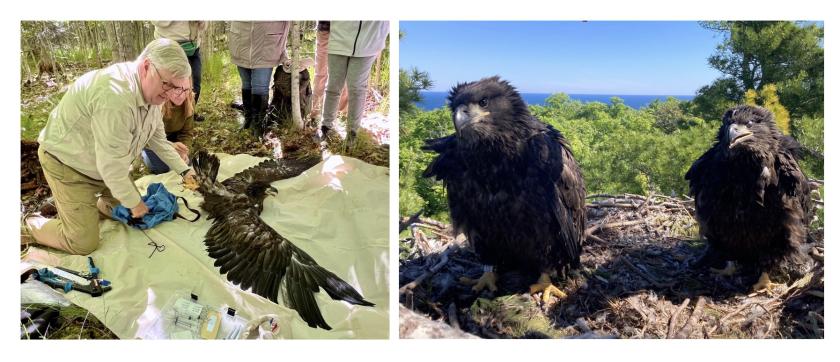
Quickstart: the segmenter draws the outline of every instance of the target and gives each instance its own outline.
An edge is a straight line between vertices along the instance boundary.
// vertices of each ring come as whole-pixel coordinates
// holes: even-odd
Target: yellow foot
[[[726,267],[723,269],[709,268],[710,271],[719,275],[724,276],[730,277],[734,275],[737,271],[737,267],[735,266],[734,262],[730,261],[727,261]]]
[[[187,189],[194,191],[198,189],[199,185],[197,180],[193,177],[189,177],[184,183],[183,181],[183,186]]]
[[[752,286],[752,292],[759,292],[765,290],[772,291],[773,287],[779,284],[772,283],[767,272],[762,272],[761,276],[760,276],[758,281]]]
[[[473,285],[472,290],[475,292],[479,292],[483,289],[486,288],[492,292],[496,292],[497,288],[496,283],[497,277],[495,273],[491,271],[487,271],[489,272],[484,272],[482,276],[478,279],[473,279],[465,277],[460,277],[460,283],[468,285]]]
[[[544,304],[548,304],[552,295],[556,296],[559,299],[563,299],[567,297],[566,293],[561,290],[552,284],[550,277],[547,273],[542,273],[538,280],[536,284],[531,285],[529,289],[531,294],[542,293],[542,300]]]

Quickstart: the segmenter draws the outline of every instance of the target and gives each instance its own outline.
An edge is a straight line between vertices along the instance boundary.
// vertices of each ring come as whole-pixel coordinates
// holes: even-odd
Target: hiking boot
[[[321,126],[321,140],[327,142],[334,142],[342,140],[339,134],[334,128],[326,126]]]
[[[356,143],[357,139],[357,132],[354,130],[352,130],[348,133],[346,142],[348,150],[351,150]]]

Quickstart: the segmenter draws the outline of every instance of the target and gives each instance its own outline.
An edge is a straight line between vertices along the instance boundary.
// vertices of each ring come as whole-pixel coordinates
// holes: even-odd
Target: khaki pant
[[[111,209],[119,203],[110,193],[103,181],[90,178],[67,166],[53,156],[45,152],[43,148],[39,146],[38,155],[45,177],[52,192],[58,212],[57,218],[45,222],[45,218],[31,218],[26,221],[33,237],[37,243],[65,251],[72,254],[86,255],[97,249],[99,245],[99,225],[100,213],[109,217]]]
[[[330,31],[318,31],[316,38],[316,62],[314,70],[314,90],[312,103],[313,105],[310,118],[315,119],[320,118],[328,76],[328,55],[327,51]],[[342,112],[346,112],[348,103],[348,97],[347,88],[345,85],[341,93],[338,109]]]

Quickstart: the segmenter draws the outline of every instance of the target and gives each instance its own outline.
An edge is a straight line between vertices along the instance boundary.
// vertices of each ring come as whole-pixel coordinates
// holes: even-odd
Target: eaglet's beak
[[[278,195],[278,191],[277,189],[273,187],[270,187],[265,191],[266,195],[272,196],[276,196]]]
[[[461,105],[456,108],[454,114],[454,121],[456,129],[460,131],[462,128],[472,123],[480,122],[481,121],[490,114],[490,112],[483,110],[479,105],[472,103],[465,105]]]
[[[736,124],[732,124],[729,128],[729,148],[733,147],[740,142],[752,137],[753,133],[748,129],[746,125]]]

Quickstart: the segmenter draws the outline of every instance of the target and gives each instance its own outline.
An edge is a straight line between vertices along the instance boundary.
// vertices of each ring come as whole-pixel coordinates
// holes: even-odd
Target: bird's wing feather
[[[216,259],[215,266],[220,267],[220,273],[226,275],[227,279],[246,290],[250,288],[253,292],[267,298],[273,302],[277,302],[281,284],[283,299],[287,306],[296,310],[302,319],[312,327],[330,328],[323,318],[314,297],[321,287],[335,300],[343,300],[353,304],[368,306],[374,305],[365,300],[355,289],[340,278],[317,264],[314,259],[262,221],[253,208],[230,211],[216,219],[206,235],[205,242],[209,255]]]
[[[457,156],[457,140],[455,135],[451,135],[445,137],[427,140],[421,150],[435,152],[439,154],[432,160],[423,173],[423,177],[434,177],[439,180],[446,180],[462,173],[464,169],[461,159]]]
[[[553,184],[546,188],[554,191],[554,196],[549,199],[549,208],[554,211],[554,220],[558,226],[560,246],[564,257],[576,265],[578,261],[584,236],[585,222],[585,186],[576,162],[565,140],[555,129],[551,128],[546,132],[541,132],[530,138],[528,144],[528,151],[532,160],[536,160],[535,164],[537,169],[541,172],[540,178]]]
[[[303,172],[321,162],[321,158],[317,156],[297,159],[271,159],[265,160],[236,174],[222,182],[225,187],[234,192],[244,192],[248,184],[258,181],[269,183],[298,176]]]

